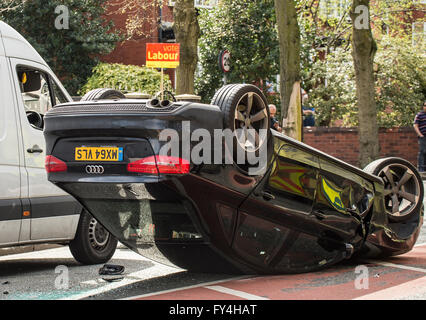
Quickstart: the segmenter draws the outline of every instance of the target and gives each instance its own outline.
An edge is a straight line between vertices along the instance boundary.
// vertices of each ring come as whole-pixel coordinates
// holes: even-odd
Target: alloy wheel
[[[389,215],[395,217],[403,217],[409,215],[417,206],[420,200],[420,196],[421,188],[418,180],[414,172],[406,166],[401,164],[392,164],[383,168],[378,175],[382,178],[385,183],[385,188],[384,193],[386,210]]]
[[[268,126],[269,123],[267,107],[262,98],[256,92],[245,93],[239,101],[235,110],[235,127],[236,137],[239,144],[245,151],[253,152],[257,151],[267,138],[266,135],[259,134],[261,129],[269,129]]]

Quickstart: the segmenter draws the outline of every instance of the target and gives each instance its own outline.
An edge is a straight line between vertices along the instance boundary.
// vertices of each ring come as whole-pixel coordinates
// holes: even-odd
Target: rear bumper
[[[123,100],[123,108],[103,102],[96,105],[92,112],[83,110],[90,110],[91,105],[67,105],[55,107],[46,114],[44,133],[47,145],[47,154],[51,154],[58,141],[63,138],[94,137],[108,137],[142,139],[148,140],[153,148],[154,154],[158,154],[163,143],[158,140],[162,130],[167,129],[174,130],[179,133],[181,139],[190,132],[183,132],[183,123],[186,121],[190,123],[191,132],[197,129],[203,129],[209,131],[213,137],[214,129],[223,129],[223,115],[219,107],[211,105],[191,103],[181,103],[167,112],[160,112],[155,109],[148,109],[139,101],[136,107],[127,112],[125,107],[133,106],[129,100]]]

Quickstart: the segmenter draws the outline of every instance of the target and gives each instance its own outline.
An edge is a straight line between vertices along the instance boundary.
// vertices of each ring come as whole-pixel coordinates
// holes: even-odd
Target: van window
[[[48,74],[36,69],[28,67],[17,67],[17,73],[20,90],[27,118],[31,125],[39,129],[43,129],[43,117],[54,105],[67,102],[68,100],[57,84],[50,78]]]
[[[49,86],[48,79],[47,75],[40,71],[32,69],[26,68],[18,68],[17,72],[18,76],[19,84],[26,113],[27,112],[32,111],[41,114],[45,114],[52,106]]]
[[[68,100],[62,91],[53,79],[51,79],[51,82],[53,87],[53,91],[54,95],[55,103],[54,105],[68,102]]]

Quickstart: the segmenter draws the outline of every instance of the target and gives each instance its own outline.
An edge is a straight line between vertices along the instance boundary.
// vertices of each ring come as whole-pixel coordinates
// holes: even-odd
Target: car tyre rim
[[[95,250],[101,250],[105,248],[110,236],[109,232],[101,225],[99,224],[97,220],[93,218],[93,219],[90,220],[89,227],[89,239],[90,243]]]
[[[267,107],[261,96],[253,92],[248,92],[241,97],[235,109],[234,129],[238,143],[246,152],[256,152],[268,137],[263,137],[259,133],[261,129],[268,129],[268,116]]]
[[[419,203],[421,188],[418,179],[413,171],[405,165],[399,164],[392,164],[385,167],[379,172],[378,176],[382,178],[385,183],[384,197],[386,210],[389,215],[393,217],[403,217],[412,213]]]

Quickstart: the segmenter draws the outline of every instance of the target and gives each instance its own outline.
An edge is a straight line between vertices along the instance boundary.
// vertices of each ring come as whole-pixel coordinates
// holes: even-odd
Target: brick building
[[[171,27],[173,20],[173,13],[174,1],[168,0],[163,0],[163,7],[149,5],[144,13],[146,21],[143,25],[142,35],[135,36],[118,44],[114,51],[109,54],[102,57],[102,61],[110,63],[118,63],[136,65],[146,65],[146,43],[169,42],[174,42],[173,32]],[[113,21],[116,27],[124,33],[126,32],[126,21],[132,13],[122,13],[120,5],[120,1],[115,0],[111,0],[107,12],[107,17]],[[196,7],[209,8],[217,4],[217,0],[194,0]],[[169,76],[174,88],[175,76],[175,69],[166,69],[165,71]],[[149,0],[145,0],[146,3],[153,3]]]
[[[160,29],[159,25],[163,24],[164,25],[173,21],[172,7],[168,5],[170,1],[164,0],[164,7],[160,9],[150,5],[144,14],[146,18],[147,22],[143,24],[142,34],[134,36],[117,44],[116,48],[109,54],[102,57],[102,61],[110,63],[119,63],[133,65],[146,65],[146,43],[153,43],[162,42]],[[121,10],[120,1],[111,0],[109,4],[106,16],[114,22],[116,28],[122,31],[123,34],[126,34],[126,22],[131,15],[131,13],[122,13]],[[174,86],[174,69],[164,70],[168,74]]]

